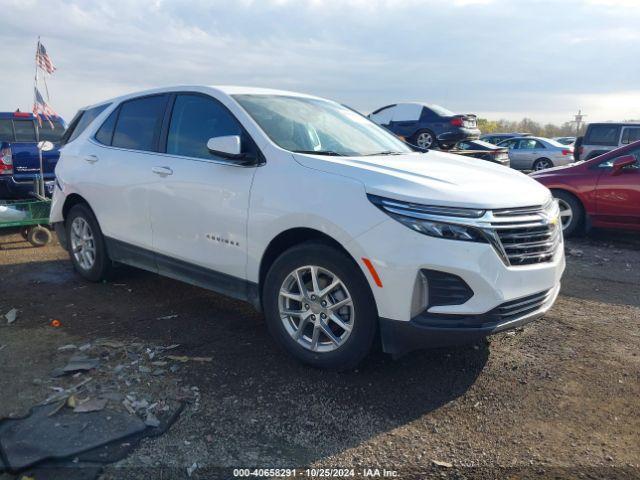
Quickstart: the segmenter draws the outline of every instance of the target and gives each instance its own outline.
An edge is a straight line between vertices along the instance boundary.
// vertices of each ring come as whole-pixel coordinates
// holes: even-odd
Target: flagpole
[[[36,138],[37,150],[38,148],[40,174],[38,179],[37,186],[36,196],[40,197],[44,196],[44,184],[43,161],[41,145],[40,144],[38,116],[36,112],[36,118],[34,122]],[[34,58],[35,64],[34,91],[34,110],[36,110],[36,94],[38,82],[38,65],[37,58],[40,48],[40,36],[38,36],[36,55]]]

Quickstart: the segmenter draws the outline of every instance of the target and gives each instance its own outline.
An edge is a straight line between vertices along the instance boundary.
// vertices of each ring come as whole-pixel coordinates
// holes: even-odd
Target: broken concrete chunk
[[[74,413],[83,413],[99,411],[104,409],[107,403],[107,399],[100,399],[92,398],[94,399],[89,399],[83,402],[76,405],[74,409]]]
[[[158,418],[152,413],[148,412],[146,416],[145,423],[148,426],[156,428],[160,426],[160,422]]]
[[[10,310],[4,315],[6,320],[7,320],[7,324],[11,324],[14,323],[17,317],[18,310],[15,308],[13,308]]]

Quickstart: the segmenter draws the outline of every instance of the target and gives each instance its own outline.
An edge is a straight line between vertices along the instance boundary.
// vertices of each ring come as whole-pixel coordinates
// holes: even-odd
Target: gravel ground
[[[269,337],[260,315],[244,304],[201,289],[133,269],[121,268],[110,283],[88,284],[75,275],[64,251],[56,245],[34,250],[15,233],[0,235],[0,314],[18,308],[17,320],[10,325],[0,316],[0,417],[24,415],[31,407],[47,398],[55,386],[67,387],[93,374],[94,380],[78,397],[96,395],[96,391],[113,391],[163,405],[178,399],[188,403],[179,420],[161,437],[145,440],[128,458],[105,467],[102,478],[185,478],[190,466],[192,478],[230,478],[234,467],[280,468],[331,467],[354,468],[356,478],[377,467],[398,478],[640,478],[640,241],[636,236],[602,232],[567,243],[568,266],[559,300],[545,318],[516,331],[497,335],[481,345],[413,353],[395,361],[377,352],[357,372],[331,373],[303,367],[279,352]],[[52,368],[62,366],[77,351],[58,349],[69,344],[86,348],[85,352],[103,358],[100,369],[60,379],[50,377]],[[200,357],[196,359],[169,359],[167,355]],[[61,327],[50,326],[53,319],[61,321]],[[149,359],[147,349],[158,356]]]

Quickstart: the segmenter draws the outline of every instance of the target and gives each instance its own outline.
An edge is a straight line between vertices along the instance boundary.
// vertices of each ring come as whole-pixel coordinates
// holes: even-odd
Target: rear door
[[[155,269],[155,261],[151,255],[141,255],[140,249],[152,250],[152,240],[148,200],[149,190],[158,177],[152,171],[157,162],[158,140],[168,98],[167,94],[157,94],[126,100],[109,115],[91,139],[82,143],[77,151],[79,168],[84,171],[77,176],[82,182],[75,184],[94,210],[104,234],[110,241],[110,248],[117,258],[126,256],[128,262],[144,268]]]
[[[617,157],[613,157],[600,163],[596,168],[602,171],[598,178],[596,194],[596,213],[593,223],[601,226],[620,227],[626,228],[630,227],[640,229],[640,148],[621,155],[633,154],[636,158],[636,164],[625,168],[620,174],[612,175],[612,165]]]
[[[421,118],[425,109],[422,105],[414,104],[398,104],[394,110],[391,122],[391,130],[397,135],[405,137],[409,137],[415,134],[420,128]]]
[[[160,273],[176,278],[200,279],[200,284],[234,295],[232,277],[246,279],[247,223],[250,188],[257,167],[245,167],[236,161],[213,154],[207,148],[207,142],[210,138],[232,135],[240,135],[243,152],[253,156],[258,155],[257,147],[231,112],[214,97],[198,93],[179,93],[172,98],[171,115],[165,127],[166,143],[165,153],[154,158],[155,179],[149,199],[154,249],[158,254],[158,266]]]

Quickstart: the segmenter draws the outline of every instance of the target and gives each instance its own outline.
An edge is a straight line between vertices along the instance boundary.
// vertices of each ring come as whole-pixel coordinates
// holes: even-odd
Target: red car
[[[531,176],[550,189],[559,202],[564,235],[569,236],[586,228],[599,227],[640,231],[640,140],[589,160],[575,163],[570,165],[534,172]]]

